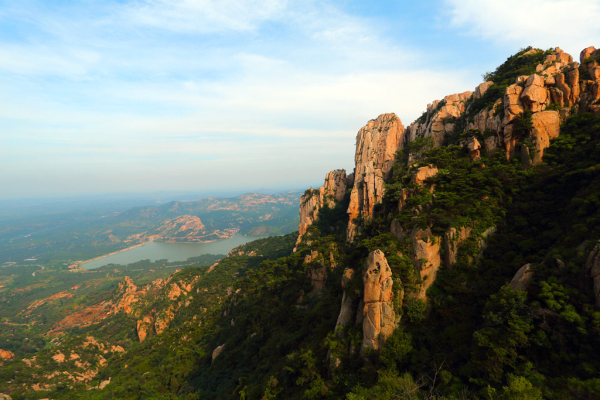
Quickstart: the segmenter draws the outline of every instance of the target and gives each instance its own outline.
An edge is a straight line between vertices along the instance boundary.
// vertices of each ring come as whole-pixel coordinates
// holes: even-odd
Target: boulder
[[[7,394],[0,393],[0,400],[12,400],[12,397]]]
[[[581,65],[585,65],[585,60],[590,57],[595,50],[596,50],[595,47],[591,46],[590,46],[581,51],[580,56],[580,61]]]
[[[541,111],[543,106],[546,104],[548,96],[548,92],[545,86],[543,77],[534,73],[526,81],[525,87],[520,96],[521,101],[529,109],[535,113]]]
[[[393,296],[392,288],[393,284],[392,273],[385,257],[384,253],[379,250],[375,250],[369,254],[365,271],[363,277],[364,286],[363,333],[363,338],[361,354],[368,348],[375,351],[379,350],[385,341],[393,332],[396,326],[395,321],[396,318],[392,300]]]
[[[481,146],[478,140],[473,136],[469,136],[469,137],[462,141],[460,143],[461,146],[466,147],[469,152],[470,156],[473,161],[477,161],[481,160],[480,153]]]
[[[224,344],[215,348],[212,354],[212,361],[214,361],[221,353],[225,348],[225,344]]]
[[[172,310],[168,309],[164,310],[156,316],[156,317],[154,325],[156,333],[160,335],[169,325],[170,323],[173,319],[174,318],[174,314]]]
[[[503,124],[506,125],[512,122],[517,116],[521,115],[524,110],[522,101],[521,100],[521,93],[523,92],[523,88],[517,84],[513,84],[506,88],[506,91],[504,97],[504,115]]]
[[[107,379],[109,380],[105,380],[101,382],[98,386],[98,389],[102,390],[103,389],[109,384],[110,384],[111,380],[111,378]]]
[[[416,183],[420,185],[423,185],[425,181],[429,178],[434,177],[439,172],[436,166],[432,165],[427,165],[429,166],[425,166],[418,168],[417,172],[413,175],[412,180],[415,184]]]
[[[543,111],[532,114],[532,121],[533,127],[531,131],[531,135],[536,151],[532,158],[533,164],[536,165],[542,162],[544,150],[550,146],[550,140],[557,138],[560,132],[560,116],[558,111]]]
[[[564,73],[560,73],[555,76],[556,82],[555,87],[561,91],[563,95],[563,101],[562,103],[564,107],[569,107],[574,104],[571,101],[572,96],[571,93],[572,92],[571,88],[567,83],[567,79]]]
[[[425,120],[418,120],[409,126],[408,140],[414,140],[417,136],[422,137],[432,137],[435,146],[440,146],[444,142],[445,136],[453,130],[454,125],[448,122],[449,119],[458,118],[465,112],[467,100],[474,94],[468,90],[467,92],[454,94],[446,96],[442,101],[437,100],[427,106]]]
[[[481,98],[485,93],[494,83],[492,81],[488,81],[478,85],[473,94],[473,98],[477,99]]]
[[[533,277],[534,273],[533,269],[531,264],[526,264],[520,268],[515,275],[511,281],[509,285],[512,289],[519,291],[526,291]]]

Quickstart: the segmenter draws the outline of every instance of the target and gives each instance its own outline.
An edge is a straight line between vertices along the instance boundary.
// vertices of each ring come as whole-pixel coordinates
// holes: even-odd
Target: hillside
[[[189,267],[167,277],[141,282],[122,277],[117,287],[89,297],[85,310],[106,313],[106,318],[81,326],[69,325],[69,312],[38,337],[35,352],[15,351],[0,370],[0,390],[16,398],[323,399],[600,399],[600,185],[600,49],[584,48],[578,62],[558,48],[547,50],[527,48],[510,57],[472,91],[449,95],[428,105],[422,116],[405,128],[397,114],[382,114],[358,131],[354,171],[334,170],[327,174],[322,188],[306,190],[300,201],[298,233],[258,240],[238,248],[212,266]],[[172,218],[182,206],[175,202],[163,208],[140,209],[119,217],[142,225],[151,220]],[[197,216],[206,227],[209,218],[186,209],[184,215]],[[234,211],[236,206],[225,202],[214,211]],[[27,317],[17,314],[9,322],[23,324]]]

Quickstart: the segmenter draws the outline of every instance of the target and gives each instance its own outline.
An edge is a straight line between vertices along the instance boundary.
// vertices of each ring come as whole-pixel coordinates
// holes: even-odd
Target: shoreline
[[[252,241],[264,238],[269,236],[250,236],[237,234],[231,237],[222,239],[217,239],[204,242],[198,242],[194,241],[190,242],[168,241],[158,239],[149,241],[142,243],[116,251],[96,257],[91,259],[80,262],[77,266],[81,269],[85,269],[84,265],[107,257],[111,256],[146,245],[155,242],[159,243],[180,244],[207,244],[230,240],[238,236],[252,239],[247,242],[242,243],[238,245],[234,246],[232,250],[236,248],[241,245],[245,244]]]
[[[142,243],[129,247],[110,253],[100,256],[87,260],[83,261],[79,263],[79,267],[81,267],[85,264],[102,259],[103,258],[107,257],[123,252],[152,243],[152,241],[148,241],[150,242],[146,242]]]

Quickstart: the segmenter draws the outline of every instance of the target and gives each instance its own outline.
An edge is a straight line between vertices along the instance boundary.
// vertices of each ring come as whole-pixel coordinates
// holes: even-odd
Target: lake
[[[151,242],[145,245],[128,250],[81,265],[85,269],[93,269],[105,266],[109,264],[116,264],[125,265],[148,259],[154,261],[162,259],[166,259],[170,262],[179,261],[184,261],[191,257],[195,257],[205,254],[227,254],[234,248],[241,245],[264,237],[254,237],[238,235],[231,238],[208,243],[181,243]]]

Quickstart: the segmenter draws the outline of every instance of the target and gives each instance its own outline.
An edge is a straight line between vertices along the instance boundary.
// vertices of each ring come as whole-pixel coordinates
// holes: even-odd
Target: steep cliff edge
[[[353,180],[353,175],[347,176],[345,170],[335,170],[328,173],[325,178],[324,185],[317,189],[309,188],[302,196],[300,202],[300,209],[299,236],[293,252],[297,250],[298,245],[302,240],[308,229],[318,218],[319,210],[323,207],[333,208],[337,203],[341,201],[346,193],[346,188],[352,184]]]
[[[347,230],[347,237],[349,242],[353,242],[360,228],[359,219],[363,221],[369,220],[372,216],[374,206],[382,200],[384,193],[384,180],[389,177],[395,159],[396,151],[401,148],[404,142],[405,130],[399,118],[394,114],[382,114],[374,120],[369,121],[366,126],[360,129],[356,138],[355,166],[354,171],[354,181],[350,197],[348,212],[350,219]]]

